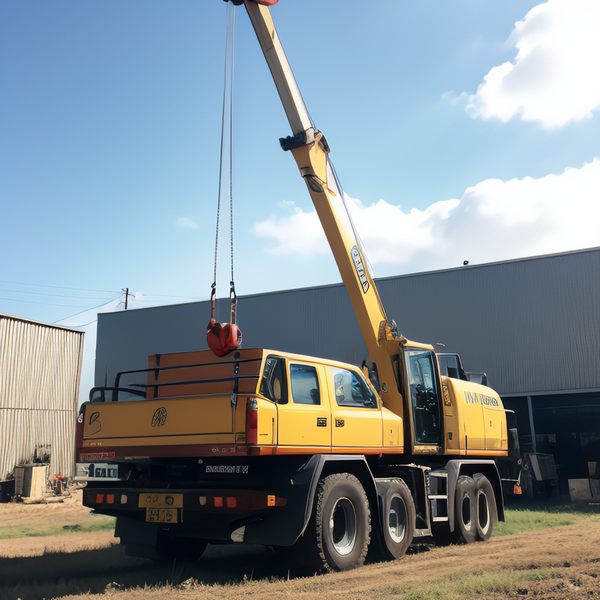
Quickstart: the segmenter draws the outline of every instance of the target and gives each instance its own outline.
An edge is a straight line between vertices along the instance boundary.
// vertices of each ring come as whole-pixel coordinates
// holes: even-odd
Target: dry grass
[[[294,579],[294,566],[281,564],[271,552],[261,547],[212,546],[197,564],[174,563],[155,567],[148,561],[125,557],[122,548],[114,545],[111,532],[71,533],[54,537],[31,537],[0,541],[0,600],[36,600],[43,598],[102,600],[142,600],[169,600],[205,598],[228,600],[250,595],[253,600],[270,600],[281,597],[320,600],[327,598],[391,600],[458,600],[501,600],[535,595],[537,600],[600,600],[600,517],[576,517],[572,525],[496,537],[484,544],[427,549],[394,562],[373,564],[348,573]],[[0,505],[0,527],[17,525],[36,528],[35,522],[82,524],[85,518],[96,519],[76,500],[70,503],[42,506]],[[529,519],[537,526],[538,517],[533,510]]]
[[[55,536],[74,532],[107,531],[114,530],[114,518],[101,515],[93,515],[90,510],[81,504],[81,490],[75,490],[71,495],[59,498],[54,498],[44,503],[27,504],[23,503],[16,503],[0,504],[0,540],[42,536]]]

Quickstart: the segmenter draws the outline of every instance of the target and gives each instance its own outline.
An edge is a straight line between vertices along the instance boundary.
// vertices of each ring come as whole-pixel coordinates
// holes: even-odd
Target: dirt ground
[[[515,589],[476,595],[479,600],[532,597],[537,600],[600,599],[600,517],[594,516],[571,525],[501,537],[469,546],[426,547],[397,561],[368,565],[355,571],[307,578],[294,578],[266,548],[240,546],[210,547],[200,561],[191,565],[172,564],[157,568],[147,561],[125,557],[110,532],[86,533],[68,533],[62,536],[0,540],[0,600],[33,600],[39,598],[74,598],[132,600],[143,596],[145,600],[201,598],[231,599],[250,594],[254,600],[264,600],[283,597],[307,600],[342,597],[346,600],[370,598],[383,599],[401,597],[402,593],[441,578],[449,582],[468,574],[502,570],[534,572],[553,572],[553,578],[520,583]],[[0,505],[0,522],[4,525],[44,518],[67,517],[78,522],[89,516],[89,511],[81,506],[76,499],[61,505]]]

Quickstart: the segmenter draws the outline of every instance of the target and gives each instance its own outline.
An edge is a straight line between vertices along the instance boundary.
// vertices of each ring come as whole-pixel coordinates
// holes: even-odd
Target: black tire
[[[491,537],[497,518],[497,508],[495,496],[493,488],[489,480],[482,473],[476,473],[473,478],[476,486],[476,502],[477,512],[476,529],[477,531],[476,536],[479,541],[486,541]]]
[[[416,512],[414,502],[410,490],[403,480],[394,480],[382,498],[381,513],[382,535],[383,539],[382,550],[382,559],[387,560],[394,560],[403,556],[412,542],[415,528]]]
[[[475,542],[477,538],[477,488],[474,479],[469,476],[460,476],[456,484],[454,513],[455,517],[455,538],[458,543],[464,543],[469,544]]]
[[[365,492],[360,482],[354,475],[347,473],[337,473],[320,480],[315,499],[312,516],[302,538],[295,544],[295,553],[308,570],[329,572],[350,570],[364,564],[368,549],[371,528],[369,503]]]

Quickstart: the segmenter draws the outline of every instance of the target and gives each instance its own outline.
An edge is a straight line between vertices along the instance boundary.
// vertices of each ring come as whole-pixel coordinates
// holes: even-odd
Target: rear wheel
[[[477,534],[477,489],[474,479],[469,476],[460,476],[456,484],[455,503],[455,527],[456,541],[469,544],[475,542]]]
[[[367,554],[370,535],[370,510],[367,496],[360,482],[354,475],[347,473],[338,473],[327,476],[320,481],[311,518],[303,536],[297,543],[294,554],[309,568],[327,572],[348,570],[363,565]]]
[[[399,558],[405,554],[413,539],[415,523],[415,506],[410,490],[403,480],[394,480],[382,498],[382,530],[383,538],[382,559],[391,560]]]
[[[477,539],[481,541],[486,541],[491,537],[495,523],[497,522],[497,509],[494,491],[490,482],[482,473],[476,473],[473,478],[476,486],[476,499],[477,512],[476,531]]]

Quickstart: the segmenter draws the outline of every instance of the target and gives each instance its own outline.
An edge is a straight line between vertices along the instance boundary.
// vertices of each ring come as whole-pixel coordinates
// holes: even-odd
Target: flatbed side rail
[[[201,396],[237,393],[252,393],[257,386],[252,384],[258,381],[261,358],[243,360],[234,360],[226,362],[200,363],[130,370],[120,372],[116,375],[114,386],[93,387],[90,393],[90,402],[106,402],[109,391],[111,397],[109,401],[117,401],[126,394],[148,399],[163,397],[159,391],[169,388],[173,388],[180,390],[182,395],[196,395]],[[192,371],[219,367],[222,372],[224,366],[231,366],[232,376],[185,377],[177,378],[169,377],[167,381],[161,379],[161,374],[168,374],[183,370]],[[126,377],[137,374],[146,374],[147,382],[139,382],[122,385],[122,380]],[[258,363],[258,367],[255,372],[243,374],[239,373],[241,364]],[[207,386],[212,386],[214,390],[206,390]]]

